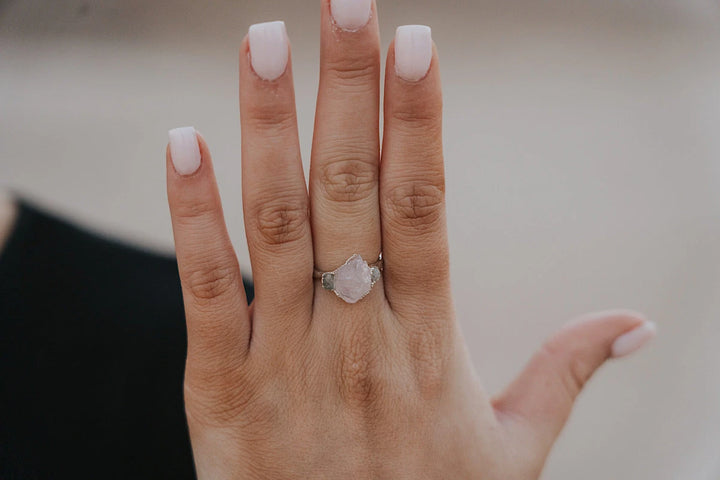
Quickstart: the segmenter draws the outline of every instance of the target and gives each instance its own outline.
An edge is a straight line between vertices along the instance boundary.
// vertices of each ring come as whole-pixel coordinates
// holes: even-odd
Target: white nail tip
[[[331,13],[334,20],[337,25],[344,30],[353,31],[359,30],[369,22],[371,14],[372,4],[372,0],[331,0]]]
[[[647,320],[640,326],[629,332],[622,335],[615,340],[612,346],[611,354],[613,358],[623,357],[635,352],[641,348],[656,335],[657,329],[656,324]]]
[[[252,68],[259,77],[265,80],[271,81],[280,77],[286,71],[288,60],[288,37],[284,21],[275,21],[257,24],[251,26],[248,33],[249,45]]]
[[[414,82],[423,79],[427,74],[431,63],[433,50],[431,28],[427,26],[419,25],[406,25],[397,28],[395,39],[395,67],[397,75],[404,80]]]
[[[178,174],[183,175],[189,175],[195,172],[200,167],[201,161],[201,156],[196,131],[194,127],[181,127],[168,131],[171,159],[174,167]]]

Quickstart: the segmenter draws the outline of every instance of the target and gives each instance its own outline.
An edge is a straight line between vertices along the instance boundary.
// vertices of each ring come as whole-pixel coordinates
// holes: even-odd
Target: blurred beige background
[[[521,367],[541,340],[579,312],[620,306],[642,310],[659,323],[660,337],[649,349],[628,360],[609,364],[590,382],[548,464],[544,479],[720,480],[720,125],[720,5],[714,0],[402,0],[379,0],[383,40],[387,46],[397,24],[430,23],[439,47],[444,74],[449,216],[457,309],[476,364],[489,390],[498,391]],[[168,253],[173,248],[164,187],[164,152],[167,129],[192,123],[203,133],[212,147],[231,232],[242,264],[248,265],[241,215],[239,121],[237,111],[237,47],[250,23],[284,18],[292,39],[303,152],[309,152],[318,67],[318,0],[61,0],[0,0],[0,186],[18,191],[97,230]]]

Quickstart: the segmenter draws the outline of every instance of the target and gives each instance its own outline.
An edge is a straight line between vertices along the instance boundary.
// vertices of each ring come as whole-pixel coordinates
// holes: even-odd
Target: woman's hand
[[[529,479],[537,477],[578,393],[595,370],[610,357],[630,353],[653,335],[653,326],[639,315],[621,311],[591,315],[566,327],[541,348],[520,376],[501,396],[489,397],[476,378],[455,319],[450,289],[441,131],[442,105],[438,58],[427,27],[401,27],[388,53],[385,81],[383,146],[379,142],[380,50],[377,9],[371,0],[322,0],[321,71],[308,194],[301,165],[289,48],[283,23],[253,25],[240,51],[240,107],[242,127],[243,205],[256,294],[253,305],[247,305],[237,261],[227,234],[208,147],[192,128],[171,131],[167,165],[168,191],[187,318],[188,354],[185,384],[186,408],[198,475],[202,479]],[[351,305],[324,288],[313,271],[332,272],[356,252],[371,264],[383,251],[383,274],[366,297]]]

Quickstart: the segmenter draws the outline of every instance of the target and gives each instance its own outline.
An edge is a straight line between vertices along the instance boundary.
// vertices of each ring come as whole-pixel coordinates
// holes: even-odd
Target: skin
[[[1,253],[12,231],[17,214],[17,206],[10,196],[4,192],[0,191],[0,253]]]
[[[393,44],[387,54],[382,155],[379,135],[381,58],[376,9],[368,25],[352,33],[333,26],[328,0],[322,0],[321,68],[309,185],[304,180],[299,149],[291,65],[276,81],[260,80],[250,65],[247,38],[240,50],[240,110],[242,127],[243,209],[257,298],[247,306],[238,265],[226,228],[207,144],[198,136],[203,163],[193,175],[181,176],[174,170],[168,148],[167,169],[168,193],[187,317],[188,353],[185,383],[186,410],[199,479],[465,479],[508,480],[537,478],[580,390],[595,370],[610,357],[613,340],[643,324],[641,315],[623,311],[594,314],[571,323],[546,342],[508,389],[494,397],[484,390],[474,371],[456,322],[450,288],[441,130],[442,102],[437,51],[425,79],[407,83],[395,75]],[[332,271],[355,252],[372,262],[382,249],[385,260],[383,276],[367,297],[355,305],[347,305],[313,279],[313,269]]]

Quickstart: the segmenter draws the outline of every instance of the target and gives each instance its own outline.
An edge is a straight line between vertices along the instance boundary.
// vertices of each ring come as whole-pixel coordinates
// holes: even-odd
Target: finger
[[[312,300],[313,278],[312,242],[308,217],[308,199],[300,155],[293,83],[287,34],[283,22],[271,22],[252,26],[242,44],[240,58],[240,105],[242,140],[243,202],[247,238],[256,292],[253,315],[253,341],[264,338],[277,339],[308,325],[300,319],[308,319]],[[263,322],[263,318],[271,318],[273,322]]]
[[[209,151],[205,142],[192,127],[173,129],[169,133],[170,141],[167,150],[167,189],[188,330],[188,367],[218,373],[232,367],[242,360],[250,335],[250,326],[244,289],[237,259],[227,232]]]
[[[340,266],[351,254],[358,253],[368,262],[376,260],[380,250],[380,230],[378,194],[380,66],[380,49],[377,17],[374,2],[370,0],[322,0],[322,11],[320,79],[310,175],[311,214],[316,266],[324,272]]]
[[[423,26],[406,26],[398,28],[395,40],[389,50],[386,71],[383,154],[381,165],[380,195],[385,269],[385,289],[393,308],[426,308],[433,297],[445,302],[449,297],[449,268],[445,208],[444,168],[442,150],[442,96],[437,54],[432,41],[430,28]]]
[[[590,377],[607,359],[625,356],[640,348],[655,335],[655,325],[637,313],[625,311],[608,311],[585,316],[569,324],[548,341],[532,359],[522,373],[494,402],[497,411],[509,418],[520,417],[536,431],[542,444],[548,449],[562,429],[571,411],[574,401]]]

